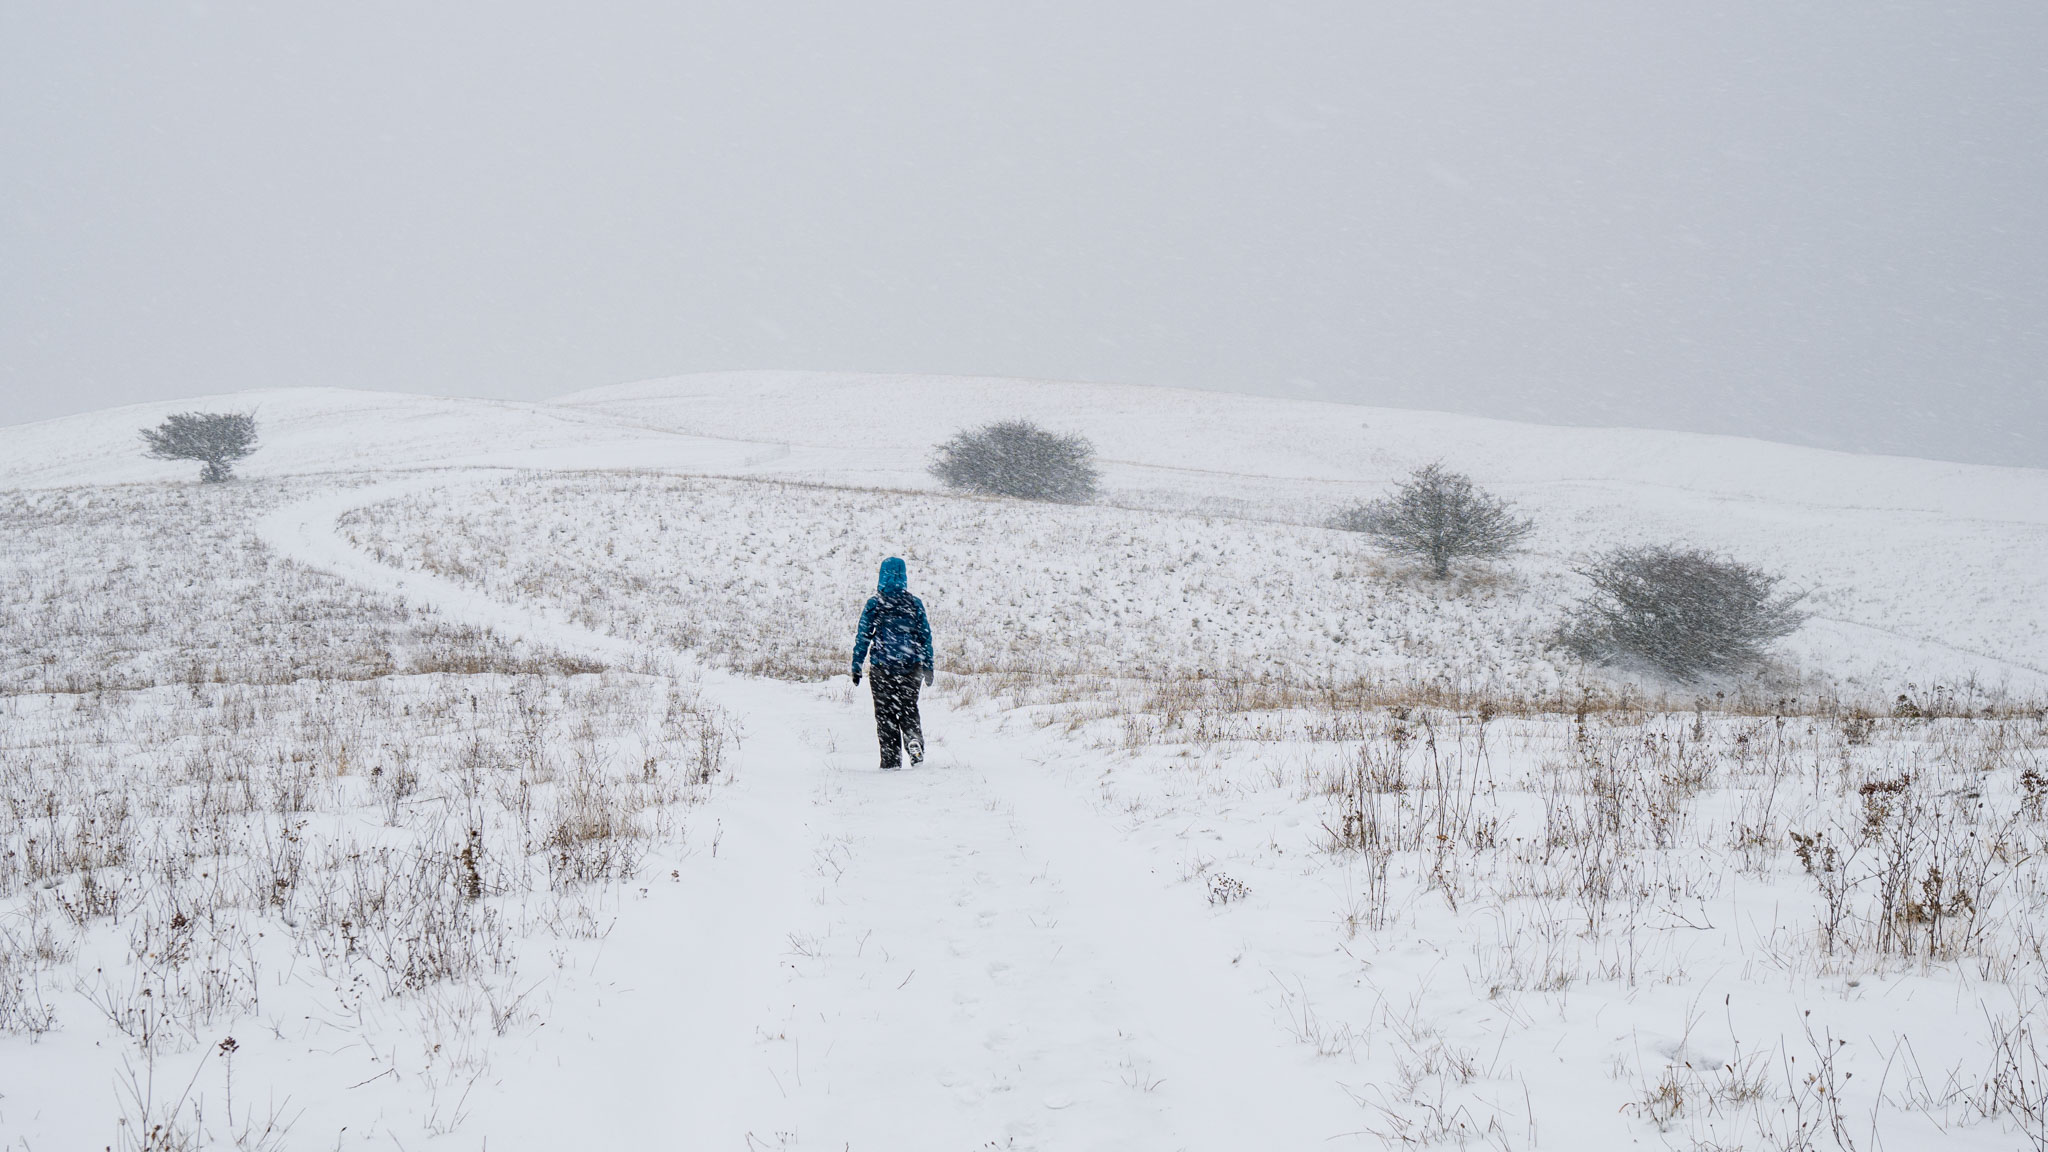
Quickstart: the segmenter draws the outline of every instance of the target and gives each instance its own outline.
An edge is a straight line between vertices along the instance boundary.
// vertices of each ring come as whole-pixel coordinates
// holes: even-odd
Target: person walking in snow
[[[877,593],[868,600],[859,621],[850,674],[855,686],[861,681],[864,662],[868,664],[883,770],[899,769],[901,753],[907,751],[912,765],[921,762],[925,751],[918,706],[919,686],[932,684],[935,655],[930,628],[922,601],[907,591],[907,566],[901,558],[890,557],[880,567]]]

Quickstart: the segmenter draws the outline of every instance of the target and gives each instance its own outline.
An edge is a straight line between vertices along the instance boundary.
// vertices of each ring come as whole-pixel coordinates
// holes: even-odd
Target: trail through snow
[[[390,569],[352,547],[335,529],[347,509],[429,489],[451,497],[502,472],[471,469],[421,475],[306,500],[268,515],[260,532],[284,556],[507,635],[695,681],[743,732],[733,780],[700,816],[690,856],[670,875],[643,877],[646,896],[626,901],[594,973],[557,994],[543,1029],[496,1060],[461,1132],[495,1150],[588,1147],[911,1149],[1269,1149],[1353,1147],[1365,1118],[1328,1067],[1286,1033],[1265,975],[1246,970],[1227,929],[1154,853],[1127,840],[1099,805],[1088,758],[1029,728],[926,702],[932,756],[916,770],[878,772],[865,692],[742,678],[498,602],[431,575]]]

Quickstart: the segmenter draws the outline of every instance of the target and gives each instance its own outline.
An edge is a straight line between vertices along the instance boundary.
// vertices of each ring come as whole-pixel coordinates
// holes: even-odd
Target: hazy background
[[[259,386],[330,385],[532,398],[629,379],[716,368],[781,367],[997,374],[1200,386],[1575,423],[1676,427],[1973,461],[2048,464],[2048,3],[1784,0],[1329,3],[782,3],[82,4],[0,1],[0,424],[150,398]]]

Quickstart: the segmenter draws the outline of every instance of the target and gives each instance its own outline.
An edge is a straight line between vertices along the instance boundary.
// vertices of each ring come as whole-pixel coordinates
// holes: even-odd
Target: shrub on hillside
[[[204,462],[201,478],[204,482],[223,482],[230,478],[233,463],[253,453],[256,447],[256,424],[252,413],[205,413],[189,412],[171,415],[160,427],[139,432],[151,458],[173,460],[195,460]]]
[[[1092,445],[1081,436],[1056,434],[1023,420],[1014,419],[959,433],[937,447],[929,471],[947,486],[988,494],[1078,504],[1094,497],[1097,479]]]
[[[1697,549],[1662,546],[1616,548],[1600,557],[1584,573],[1593,583],[1593,592],[1574,609],[1563,636],[1567,646],[1583,658],[1609,664],[1639,661],[1676,680],[1689,683],[1704,676],[1739,672],[1762,663],[1771,644],[1798,629],[1807,617],[1796,606],[1802,595],[1775,595],[1780,578],[1755,567]]]
[[[1531,532],[1531,522],[1515,517],[1511,503],[1474,486],[1470,478],[1434,463],[1417,470],[1393,495],[1345,509],[1332,519],[1332,527],[1364,533],[1385,551],[1422,560],[1435,580],[1448,577],[1451,561],[1462,558],[1495,559],[1513,550]]]

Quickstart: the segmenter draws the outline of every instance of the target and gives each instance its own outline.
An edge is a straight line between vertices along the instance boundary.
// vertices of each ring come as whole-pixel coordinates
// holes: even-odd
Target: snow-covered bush
[[[202,481],[212,483],[223,482],[230,478],[233,463],[253,453],[256,448],[256,425],[253,415],[248,413],[205,413],[189,412],[170,415],[158,428],[140,430],[150,458],[173,460],[195,460],[203,462]]]
[[[1364,533],[1386,552],[1424,561],[1433,579],[1446,579],[1452,560],[1498,558],[1513,550],[1531,531],[1531,522],[1515,517],[1511,503],[1475,487],[1469,477],[1434,463],[1417,470],[1390,496],[1344,509],[1333,518],[1332,527]]]
[[[1667,546],[1621,547],[1602,555],[1585,572],[1594,589],[1574,610],[1563,636],[1567,646],[1582,658],[1609,664],[1639,661],[1680,682],[1692,682],[1704,676],[1739,672],[1761,664],[1771,643],[1797,630],[1807,616],[1796,607],[1801,595],[1775,595],[1780,578],[1756,567],[1698,549]]]
[[[929,470],[947,486],[988,494],[1067,503],[1082,503],[1094,497],[1098,475],[1093,465],[1094,449],[1084,437],[1049,432],[1025,420],[1001,421],[958,434],[938,446]]]

